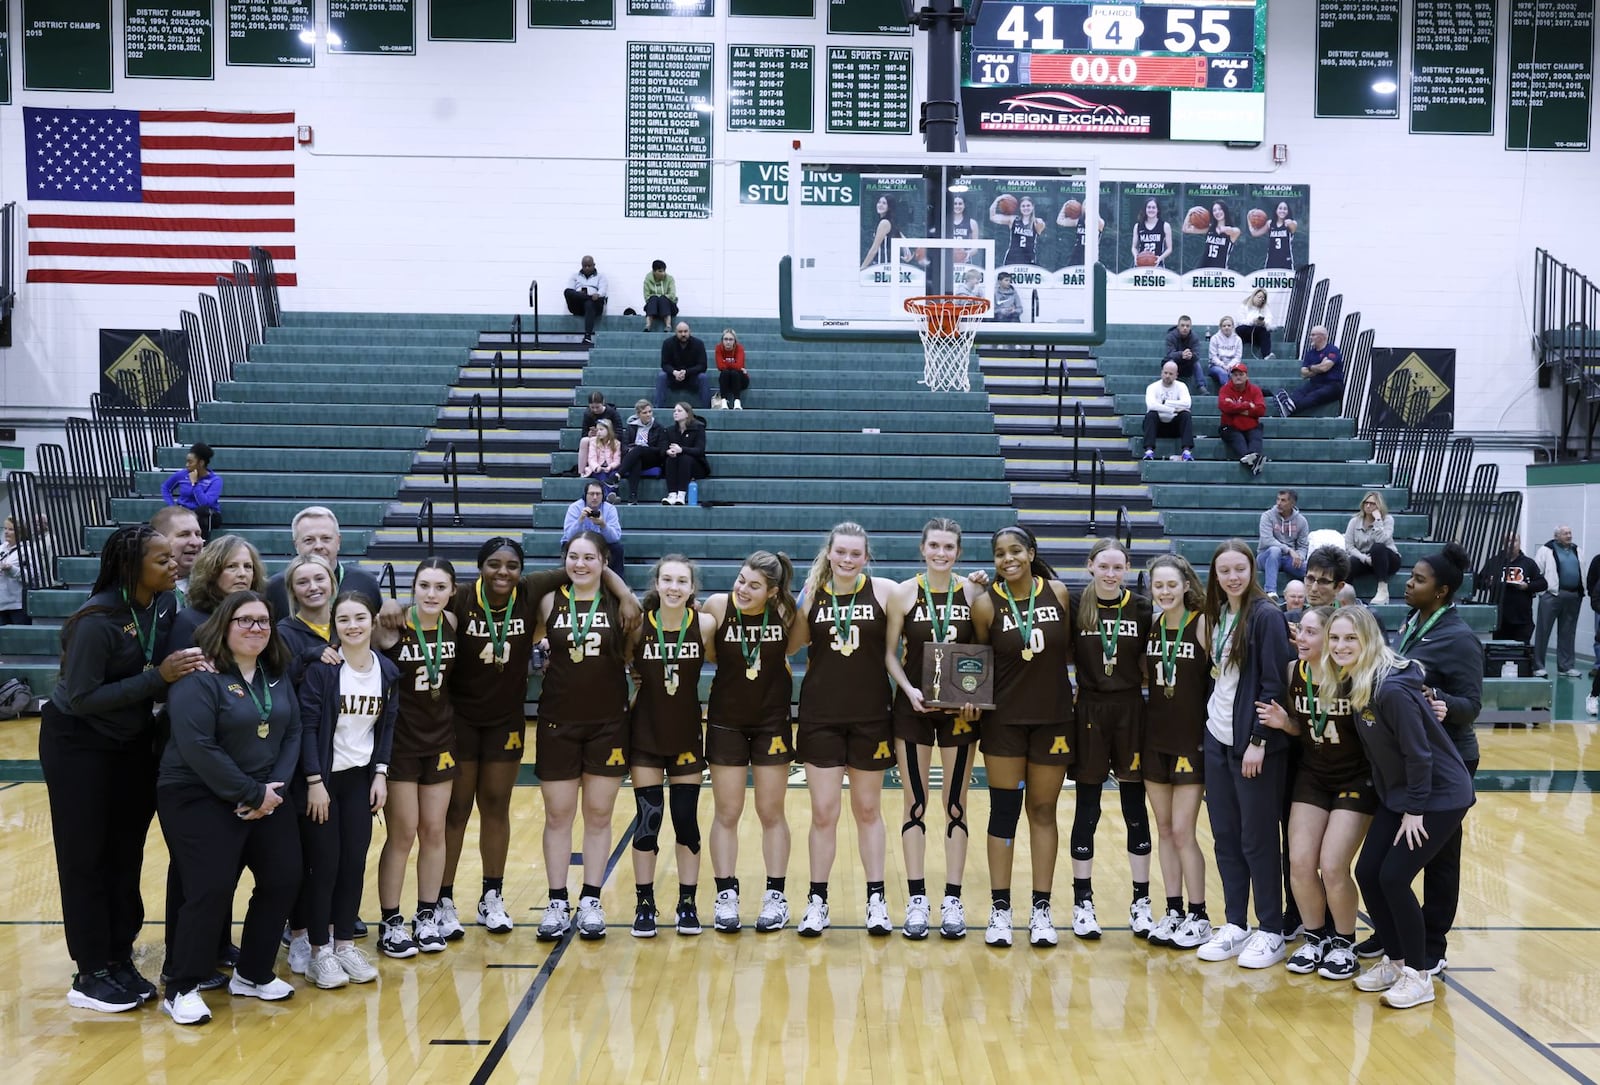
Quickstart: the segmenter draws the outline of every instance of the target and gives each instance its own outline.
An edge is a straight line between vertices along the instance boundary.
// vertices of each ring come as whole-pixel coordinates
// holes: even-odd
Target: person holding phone
[[[622,528],[615,506],[605,500],[605,485],[596,478],[585,482],[583,497],[569,504],[564,522],[562,540],[563,545],[582,531],[592,531],[604,539],[610,552],[609,567],[620,575],[623,568]]]

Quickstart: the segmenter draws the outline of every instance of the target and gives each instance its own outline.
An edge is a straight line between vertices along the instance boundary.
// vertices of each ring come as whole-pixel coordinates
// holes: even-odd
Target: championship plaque
[[[980,709],[995,709],[993,649],[988,645],[934,642],[926,644],[923,651],[923,672],[921,686],[925,705],[930,708],[958,710],[968,703]]]

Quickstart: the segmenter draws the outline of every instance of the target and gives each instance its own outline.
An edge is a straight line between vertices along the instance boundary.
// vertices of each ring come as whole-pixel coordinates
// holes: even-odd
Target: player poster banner
[[[1373,348],[1371,355],[1371,397],[1372,425],[1399,428],[1422,426],[1448,428],[1453,426],[1454,390],[1456,375],[1456,350],[1447,348]]]
[[[99,335],[101,382],[101,395],[114,404],[130,401],[135,405],[144,408],[163,407],[182,408],[188,406],[188,339],[185,331],[101,329]]]

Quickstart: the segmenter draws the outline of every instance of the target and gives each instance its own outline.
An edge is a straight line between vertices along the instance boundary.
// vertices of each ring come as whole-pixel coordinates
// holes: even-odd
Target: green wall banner
[[[631,16],[694,17],[711,17],[715,15],[714,0],[627,0],[628,4],[627,12]]]
[[[814,0],[731,0],[730,14],[734,16],[750,17],[815,18]]]
[[[810,46],[728,45],[729,96],[728,129],[735,130],[813,132],[814,48]]]
[[[1321,118],[1397,118],[1400,41],[1400,0],[1317,0],[1315,99],[1315,116]]]
[[[333,53],[388,55],[414,55],[416,51],[416,0],[328,0],[328,52]]]
[[[711,155],[715,114],[713,85],[714,45],[702,42],[629,42],[626,97],[626,143],[625,218],[708,218],[711,213]]]
[[[739,165],[740,203],[759,205],[787,205],[790,199],[788,162],[773,161],[741,161]],[[801,201],[803,205],[820,206],[856,206],[860,192],[860,174],[806,170],[801,183]]]
[[[900,0],[828,0],[827,31],[831,34],[852,34],[910,36],[912,31],[906,19]]]
[[[226,61],[229,66],[314,67],[316,59],[316,28],[314,0],[226,0],[228,37]]]
[[[859,48],[828,47],[826,132],[831,133],[865,133],[878,132],[909,133],[911,129],[912,50],[908,48]]]
[[[9,34],[9,12],[7,4],[0,4],[0,104],[10,104],[12,100],[10,71],[11,65],[11,46]]]
[[[129,78],[214,79],[214,37],[213,0],[130,0],[124,7],[125,76]]]
[[[529,0],[529,27],[608,29],[614,28],[616,24],[616,13],[615,0]]]
[[[1410,65],[1410,129],[1411,133],[1453,134],[1493,134],[1497,0],[1414,0]]]
[[[1506,149],[1585,151],[1589,149],[1593,68],[1595,0],[1510,0],[1510,35]]]
[[[515,0],[429,0],[429,40],[446,41],[479,41],[514,42],[516,38],[516,21]]]
[[[110,92],[113,88],[111,6],[110,0],[22,0],[23,86],[25,90]]]

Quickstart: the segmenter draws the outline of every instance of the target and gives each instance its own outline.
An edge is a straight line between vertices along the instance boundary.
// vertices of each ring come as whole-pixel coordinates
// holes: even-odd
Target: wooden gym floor
[[[445,953],[400,962],[380,958],[378,983],[322,993],[296,976],[297,996],[277,1006],[207,993],[214,1020],[203,1028],[177,1028],[153,1006],[108,1017],[66,1007],[71,967],[64,950],[45,790],[37,775],[37,721],[19,721],[0,730],[0,974],[0,1054],[8,1083],[325,1081],[422,1082],[1002,1082],[1019,1080],[1540,1082],[1600,1080],[1600,919],[1600,845],[1586,836],[1596,822],[1600,767],[1593,723],[1558,723],[1533,730],[1484,730],[1479,802],[1467,821],[1461,913],[1436,1003],[1398,1013],[1350,987],[1275,969],[1253,972],[1146,945],[1121,926],[1129,886],[1117,800],[1107,794],[1095,888],[1106,938],[1081,944],[1066,930],[1054,951],[1031,950],[1021,929],[1011,950],[989,950],[981,940],[989,906],[982,843],[988,801],[976,788],[970,806],[975,835],[964,886],[971,934],[962,942],[869,939],[862,928],[863,884],[847,814],[832,886],[834,927],[818,941],[752,930],[762,883],[755,815],[748,807],[740,859],[746,929],[734,937],[710,930],[712,887],[706,862],[699,898],[706,934],[632,939],[631,796],[623,790],[614,821],[617,843],[603,896],[612,933],[600,943],[537,944],[533,932],[546,884],[538,855],[540,801],[536,787],[518,788],[506,896],[519,929],[498,939],[474,927]],[[138,949],[143,972],[154,978],[161,964],[160,918],[166,856],[158,831],[152,831],[143,881],[150,916]],[[787,808],[796,833],[788,896],[804,904],[807,800],[797,774]],[[886,791],[891,915],[899,923],[906,893],[894,829],[901,819],[901,794]],[[458,880],[464,911],[475,901],[479,875],[472,831]],[[1063,859],[1055,880],[1057,925],[1070,925],[1070,871]],[[930,848],[928,882],[936,898],[945,872],[937,839]],[[377,832],[363,914],[375,926]],[[676,873],[668,860],[657,877],[659,899],[671,904]],[[1027,885],[1027,843],[1019,840],[1016,884]],[[1223,911],[1214,869],[1208,895],[1214,918]],[[1073,802],[1066,795],[1059,814],[1065,842]]]

